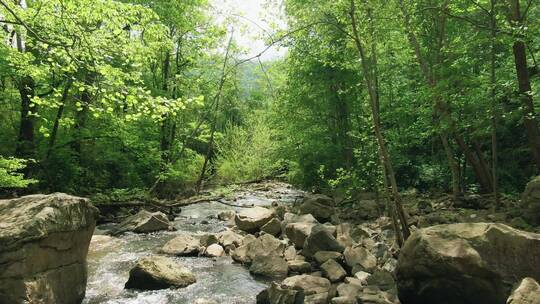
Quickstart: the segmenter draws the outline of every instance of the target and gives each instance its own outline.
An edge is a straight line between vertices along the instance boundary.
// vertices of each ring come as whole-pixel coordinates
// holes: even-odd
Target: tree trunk
[[[397,215],[400,221],[402,238],[405,242],[409,236],[410,232],[405,212],[402,205],[402,200],[398,190],[397,182],[395,176],[391,159],[387,150],[385,141],[380,124],[380,117],[378,109],[379,101],[379,94],[376,89],[378,81],[372,77],[377,76],[375,67],[369,65],[376,62],[376,53],[373,53],[371,60],[366,56],[363,44],[358,31],[356,20],[356,9],[354,0],[351,0],[351,6],[350,15],[352,24],[353,36],[354,41],[361,60],[362,70],[365,84],[368,90],[368,92],[374,127],[374,131],[378,145],[382,161],[382,165],[386,171],[395,205]],[[375,45],[372,45],[372,52],[376,51]],[[372,18],[367,18],[371,20]]]
[[[160,130],[160,148],[161,152],[162,164],[163,169],[166,167],[170,160],[171,147],[170,136],[171,131],[171,127],[170,116],[164,113],[163,119]],[[170,53],[168,49],[163,62],[162,81],[162,89],[165,95],[168,91],[168,85],[170,70]]]
[[[214,109],[212,126],[211,131],[211,135],[204,161],[199,177],[196,184],[196,192],[199,193],[202,187],[202,185],[210,157],[213,149],[214,141],[214,135],[216,130],[218,117],[219,103],[224,85],[226,80],[226,71],[232,44],[234,33],[233,31],[230,38],[228,43],[224,60],[221,73],[221,77],[216,95],[214,97]]]
[[[34,128],[34,117],[32,116],[32,112],[36,113],[36,105],[32,105],[32,99],[35,95],[35,81],[31,76],[27,75],[18,80],[18,89],[21,99],[20,124],[15,154],[20,158],[29,159],[33,159],[35,155]],[[26,43],[22,33],[14,31],[18,53],[26,53]],[[26,7],[26,2],[22,1],[15,3],[25,10]],[[29,175],[32,170],[30,166],[28,166],[25,173]]]
[[[449,166],[451,171],[452,179],[452,193],[454,201],[456,201],[460,198],[462,191],[460,181],[460,167],[457,161],[455,160],[453,151],[449,143],[446,135],[442,134],[440,136],[441,141],[443,144],[444,151],[446,152],[446,156],[449,162]]]
[[[49,158],[54,147],[59,127],[60,120],[62,117],[65,106],[73,80],[71,76],[70,75],[64,88],[63,94],[61,99],[61,103],[58,109],[57,113],[51,133],[49,141],[45,158],[46,162]]]
[[[466,157],[467,161],[471,166],[479,183],[484,191],[491,191],[491,179],[488,172],[481,164],[484,161],[480,159],[482,155],[474,156],[466,143],[464,138],[457,130],[455,122],[451,116],[449,104],[440,96],[434,96],[435,113],[440,119],[446,122],[449,127],[449,130],[459,147]],[[409,14],[402,0],[398,1],[404,18],[405,29],[410,43],[414,51],[417,61],[429,87],[436,88],[438,81],[437,77],[431,70],[429,64],[421,50],[420,44],[416,36],[411,27]],[[450,145],[444,145],[445,153],[452,172],[455,160],[453,156],[453,152],[449,150]],[[444,18],[439,26],[442,28],[439,39],[438,52],[442,51],[444,34]],[[453,197],[458,197],[462,193],[453,193]],[[453,180],[452,183],[454,185],[460,181]],[[438,53],[438,63],[442,62]],[[458,188],[453,187],[454,190]]]
[[[499,209],[500,203],[498,185],[498,174],[497,170],[498,166],[497,133],[498,115],[496,89],[496,63],[497,65],[496,52],[497,25],[496,12],[496,0],[490,0],[491,7],[490,11],[491,35],[490,70],[491,94],[491,106],[492,116],[491,121],[492,167],[492,180],[494,203],[496,209]]]
[[[32,99],[35,94],[35,83],[32,77],[28,76],[25,76],[19,81],[18,88],[21,99],[20,124],[16,150],[16,155],[21,158],[27,159],[31,159],[35,157],[34,127],[34,119],[31,113],[36,111],[35,105],[32,105]]]
[[[82,143],[83,133],[87,122],[90,105],[92,101],[92,97],[89,90],[85,89],[80,95],[81,110],[76,112],[75,119],[75,123],[74,127],[75,131],[75,138],[71,146],[80,165],[82,165]],[[94,82],[96,75],[92,72],[88,72],[85,76],[84,82],[85,86],[91,86]]]
[[[513,51],[520,98],[523,105],[523,122],[526,130],[529,143],[531,149],[537,172],[540,168],[540,132],[538,128],[538,123],[536,117],[532,94],[532,90],[528,68],[526,49],[526,45],[522,37],[517,37],[513,45]],[[523,26],[523,17],[520,10],[520,0],[510,0],[510,4],[511,14],[510,19],[514,26]]]

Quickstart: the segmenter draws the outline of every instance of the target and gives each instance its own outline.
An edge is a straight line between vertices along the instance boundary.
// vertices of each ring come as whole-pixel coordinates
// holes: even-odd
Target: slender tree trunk
[[[493,196],[495,208],[498,209],[500,208],[498,173],[497,171],[498,167],[497,131],[498,121],[497,98],[496,83],[497,82],[496,75],[496,69],[497,61],[496,57],[497,53],[496,48],[497,28],[496,10],[496,0],[490,0],[491,7],[490,12],[491,33],[490,68],[491,96],[491,106],[492,116],[491,121],[492,167]]]
[[[54,147],[55,142],[56,140],[59,127],[60,120],[62,117],[66,102],[69,95],[69,91],[73,82],[72,76],[69,76],[62,95],[61,102],[56,115],[53,127],[49,141],[45,158],[45,162],[48,160]]]
[[[533,101],[532,90],[528,68],[526,49],[526,45],[524,41],[521,37],[517,37],[513,45],[513,51],[520,98],[523,105],[523,122],[526,130],[529,143],[536,166],[536,171],[540,170],[540,134]],[[511,12],[510,21],[516,26],[523,26],[523,17],[521,13],[519,0],[509,0]]]
[[[452,193],[454,201],[456,201],[459,199],[462,192],[460,181],[460,167],[454,156],[453,150],[448,141],[446,134],[441,134],[440,137],[447,159],[448,159],[452,177]]]
[[[455,133],[455,138],[456,142],[465,156],[466,160],[470,165],[481,188],[485,193],[491,193],[492,189],[490,172],[486,164],[480,150],[478,153],[474,153],[464,140],[463,136]],[[452,130],[455,130],[455,127],[450,126]]]
[[[474,172],[477,179],[484,191],[491,191],[491,178],[487,169],[480,164],[484,161],[481,161],[482,154],[475,157],[466,143],[464,138],[458,131],[455,123],[451,116],[449,104],[439,95],[434,97],[435,112],[439,118],[447,123],[450,132],[453,136],[460,149],[464,154]],[[400,8],[403,14],[405,29],[410,43],[415,53],[415,56],[428,85],[432,88],[436,87],[438,83],[437,78],[431,70],[428,62],[422,53],[420,45],[415,33],[412,31],[410,16],[404,3],[403,0],[399,0]],[[453,164],[455,160],[449,144],[445,145],[443,144],[450,168],[453,172]],[[442,51],[444,34],[444,18],[439,26],[442,28],[439,38],[438,52]],[[454,191],[453,196],[457,197],[461,196],[461,192],[456,194]],[[460,181],[453,180],[452,183],[454,185]],[[441,63],[441,58],[438,58],[438,62]],[[453,173],[452,176],[460,176]],[[453,190],[459,189],[453,186]],[[441,57],[439,53],[437,57]]]
[[[214,144],[214,135],[216,130],[218,117],[219,103],[224,85],[226,80],[226,71],[233,39],[234,31],[233,31],[230,38],[228,43],[224,60],[221,73],[221,78],[219,83],[218,90],[214,98],[214,115],[211,130],[211,135],[207,150],[201,171],[198,179],[196,185],[196,192],[199,193],[202,187],[202,185],[207,168],[212,152]]]
[[[32,99],[35,95],[35,80],[29,75],[21,77],[18,81],[18,89],[21,99],[20,124],[15,154],[20,158],[31,159],[35,158],[34,125],[34,118],[31,113],[36,113],[37,110],[36,105],[32,105]],[[26,53],[26,43],[22,33],[14,31],[18,53]],[[15,3],[25,10],[26,7],[26,2],[23,0]],[[31,175],[32,168],[29,165],[25,170],[25,175]]]
[[[162,121],[160,129],[160,148],[161,152],[162,164],[163,169],[166,167],[170,160],[171,145],[170,141],[171,137],[170,135],[171,127],[171,123],[169,115],[165,114]],[[171,56],[168,49],[163,62],[162,79],[162,89],[164,93],[167,93],[169,88],[168,84],[169,80],[170,68],[170,64]]]
[[[77,159],[80,165],[82,166],[82,141],[84,129],[86,128],[87,118],[88,120],[88,114],[92,100],[92,96],[89,90],[85,89],[80,95],[81,110],[76,112],[75,119],[75,123],[74,127],[75,131],[75,138],[71,145]],[[90,86],[94,83],[96,75],[92,72],[88,71],[84,79],[84,83],[86,86]]]
[[[21,158],[29,159],[35,157],[34,127],[34,119],[31,113],[36,111],[35,105],[32,105],[32,99],[35,94],[35,83],[32,77],[26,76],[19,81],[18,88],[21,99],[20,124],[16,150],[16,155]]]
[[[402,205],[402,200],[398,190],[397,182],[395,176],[391,159],[387,150],[385,141],[380,124],[380,117],[378,109],[379,101],[378,93],[376,89],[378,81],[373,78],[376,74],[374,67],[370,67],[370,63],[376,62],[376,53],[372,54],[373,58],[369,59],[365,53],[364,47],[358,31],[356,19],[356,8],[354,0],[351,0],[351,7],[350,14],[354,40],[361,62],[364,79],[368,92],[372,114],[372,118],[374,125],[374,131],[382,160],[382,165],[386,170],[392,195],[396,208],[396,212],[401,224],[401,232],[404,241],[409,237],[410,233],[405,212]],[[372,51],[376,51],[375,45],[372,45]]]

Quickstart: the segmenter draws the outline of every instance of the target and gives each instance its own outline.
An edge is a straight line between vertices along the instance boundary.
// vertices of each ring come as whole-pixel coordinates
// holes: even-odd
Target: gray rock
[[[355,277],[349,277],[349,276],[345,278],[344,281],[346,283],[359,286],[364,286],[365,284],[359,279]]]
[[[523,218],[529,222],[534,225],[540,225],[540,176],[537,176],[527,184],[524,192],[522,195],[522,204],[521,208],[523,211]]]
[[[144,233],[148,233],[165,230],[169,230],[172,228],[166,214],[160,212],[156,212],[152,213],[145,210],[141,210],[136,214],[127,218],[116,227],[112,232],[113,235],[117,235],[126,232]]]
[[[274,212],[266,208],[261,207],[257,207],[247,208],[243,210],[236,214],[235,219],[235,223],[238,228],[242,230],[250,233],[259,231],[259,229],[271,220],[274,216]]]
[[[377,269],[366,280],[368,285],[377,286],[380,290],[384,291],[388,291],[395,288],[396,284],[393,276],[390,272],[383,270]]]
[[[325,278],[309,275],[298,275],[286,278],[282,283],[284,287],[303,291],[305,295],[311,295],[315,294],[328,293],[330,288],[331,284],[329,280]]]
[[[319,224],[319,222],[310,214],[299,215],[291,213],[286,213],[284,214],[284,218],[282,221],[282,230],[283,234],[286,226],[291,223],[306,223]]]
[[[224,255],[225,253],[225,252],[222,246],[218,244],[213,244],[206,248],[204,255],[210,257],[220,257]]]
[[[200,240],[197,238],[187,234],[183,234],[174,238],[166,243],[158,252],[171,255],[182,256],[191,256],[198,255],[201,249]]]
[[[342,297],[336,297],[332,298],[330,303],[333,304],[357,304],[357,302],[356,298]]]
[[[307,273],[311,272],[311,264],[305,261],[301,260],[290,260],[292,261],[287,261],[288,266],[290,271],[293,272],[301,274]]]
[[[195,276],[186,268],[180,263],[172,259],[161,256],[151,256],[140,259],[134,267],[130,271],[128,280],[125,285],[126,289],[152,290],[165,289],[171,287],[185,287],[196,282]]]
[[[540,304],[540,286],[534,279],[530,278],[525,278],[517,285],[508,299],[506,303],[509,304]]]
[[[357,297],[358,302],[364,304],[399,304],[399,301],[393,294],[379,290],[377,287],[373,286],[374,287],[368,287],[363,289],[361,293]],[[443,301],[438,303],[444,303]]]
[[[284,258],[288,261],[294,260],[298,257],[297,256],[296,250],[294,246],[290,246],[286,248],[284,252]]]
[[[252,263],[250,267],[250,272],[253,274],[265,276],[273,278],[282,278],[287,276],[288,271],[289,267],[287,262],[281,257],[272,255],[265,256],[257,256],[253,258]]]
[[[244,237],[238,234],[231,230],[227,230],[217,234],[217,237],[220,245],[226,249],[232,247],[237,247],[241,245],[244,238]]]
[[[283,257],[284,255],[285,245],[280,241],[271,235],[265,234],[256,239],[250,241],[234,250],[231,256],[234,260],[240,263],[250,263],[255,257],[260,256],[274,256]]]
[[[321,265],[321,269],[323,273],[323,275],[327,278],[333,283],[338,282],[344,279],[347,274],[347,273],[339,263],[332,259],[330,259]]]
[[[360,246],[354,247],[348,247],[344,250],[343,254],[347,265],[352,268],[352,273],[355,273],[359,271],[371,271],[377,266],[377,261],[375,257],[365,248]]]
[[[331,218],[335,211],[335,204],[333,199],[327,196],[321,194],[307,195],[299,208],[301,214],[310,214],[318,220],[322,222],[327,221]]]
[[[213,244],[218,244],[219,242],[219,240],[217,236],[212,234],[205,234],[199,237],[200,246],[207,247]]]
[[[304,294],[302,290],[297,290],[289,288],[285,288],[281,286],[275,282],[272,282],[269,288],[266,289],[257,295],[256,303],[259,304],[304,304]]]
[[[327,304],[328,302],[329,295],[328,292],[324,292],[326,293],[307,295],[305,297],[304,304]]]
[[[270,234],[274,236],[278,236],[281,232],[281,223],[277,218],[273,218],[267,223],[261,227],[261,231]]]
[[[312,258],[316,252],[321,251],[330,251],[343,252],[344,247],[339,244],[333,235],[331,235],[322,225],[318,225],[313,228],[311,234],[306,239],[303,246],[302,255],[308,258]]]
[[[361,271],[355,273],[355,277],[363,284],[361,285],[366,285],[368,284],[367,281],[369,277],[371,274],[367,272]]]
[[[313,257],[314,259],[319,265],[324,263],[330,259],[336,260],[337,261],[341,261],[343,258],[343,254],[339,252],[331,251],[319,251],[315,253]]]
[[[311,233],[312,229],[316,224],[312,223],[289,223],[285,228],[285,233],[288,239],[294,244],[296,248],[300,249],[303,248],[304,243],[306,239]]]
[[[438,303],[442,301],[449,304],[460,303],[505,303],[514,284],[523,277],[531,277],[540,280],[540,268],[537,261],[540,256],[540,234],[524,232],[502,224],[486,223],[459,223],[461,224],[440,225],[418,230],[411,235],[401,250],[396,271],[400,299],[405,303]],[[461,290],[457,294],[454,290]]]
[[[337,226],[336,233],[336,238],[339,243],[345,248],[353,245],[354,242],[352,238],[350,233],[351,229],[351,227],[349,223],[342,223]]]
[[[340,297],[346,297],[356,299],[357,296],[362,289],[363,289],[361,285],[343,283],[337,286],[337,292]]]
[[[86,199],[59,193],[48,195],[31,195],[9,200],[0,200],[0,303],[37,303],[44,304],[67,303],[80,303],[85,296],[87,277],[86,257],[98,214],[98,210]]]

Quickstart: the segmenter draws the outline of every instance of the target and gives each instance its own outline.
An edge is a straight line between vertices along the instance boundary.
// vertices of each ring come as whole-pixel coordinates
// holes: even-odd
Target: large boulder
[[[269,234],[265,234],[261,236],[246,243],[234,250],[231,256],[236,262],[243,263],[250,263],[258,256],[273,256],[282,257],[284,256],[285,246],[281,241]]]
[[[276,218],[271,219],[271,220],[261,227],[261,231],[270,234],[274,236],[278,236],[281,232],[281,222]]]
[[[159,256],[151,256],[140,259],[130,271],[128,280],[125,285],[126,289],[152,290],[165,289],[171,287],[185,287],[196,282],[195,276],[179,262],[167,257]]]
[[[166,243],[158,252],[171,255],[182,256],[191,256],[198,255],[201,249],[200,239],[190,235],[186,234],[182,234],[174,238]]]
[[[250,267],[250,271],[252,274],[264,276],[272,278],[282,278],[287,276],[288,270],[288,264],[284,258],[274,255],[264,255],[262,256],[257,256],[253,258],[252,263]]]
[[[288,212],[284,214],[283,219],[281,223],[282,227],[282,232],[284,233],[285,232],[285,228],[288,224],[293,223],[308,223],[319,224],[319,223],[311,214],[307,214],[299,215]]]
[[[522,203],[523,217],[533,225],[540,225],[540,176],[538,176],[528,183],[522,196]]]
[[[285,229],[285,233],[287,237],[295,246],[295,247],[300,249],[303,248],[304,243],[306,239],[311,233],[312,228],[317,224],[313,223],[306,223],[300,222],[298,223],[290,223],[286,225]]]
[[[117,235],[126,232],[145,233],[149,233],[159,231],[173,229],[167,217],[167,215],[161,212],[156,212],[152,213],[146,210],[142,210],[138,212],[138,213],[127,218],[118,225],[112,232],[113,235]]]
[[[325,229],[324,225],[317,225],[312,228],[312,232],[306,239],[303,246],[302,255],[308,258],[312,258],[317,251],[328,251],[343,252],[344,248],[329,231]]]
[[[414,303],[445,303],[449,304],[486,303],[501,304],[506,302],[513,285],[526,276],[540,280],[540,235],[517,230],[503,224],[485,223],[460,223],[458,224],[440,225],[418,230],[409,237],[400,254],[396,271],[399,296],[403,304]]]
[[[329,280],[325,278],[316,276],[308,275],[297,275],[286,278],[282,283],[282,286],[286,288],[294,289],[303,291],[305,295],[310,295],[328,293],[329,289],[330,291],[331,284]]]
[[[275,215],[273,211],[269,209],[256,206],[258,207],[247,208],[243,210],[236,214],[235,219],[235,223],[238,228],[244,231],[251,233],[256,232],[263,226],[269,222]]]
[[[310,214],[314,216],[318,220],[322,222],[330,220],[335,211],[335,203],[333,199],[327,196],[320,194],[315,194],[306,196],[303,201],[299,208],[300,214]]]
[[[244,237],[238,234],[231,230],[225,230],[225,231],[218,233],[217,237],[219,241],[219,245],[220,244],[226,249],[231,248],[235,248],[241,245],[242,241]]]
[[[521,281],[513,291],[511,295],[507,300],[507,304],[540,304],[540,285],[534,279],[530,278],[526,278]]]
[[[61,304],[80,303],[85,295],[87,279],[87,268],[86,259],[98,212],[86,199],[59,193],[48,195],[32,195],[10,200],[0,200],[0,303],[22,303]]]

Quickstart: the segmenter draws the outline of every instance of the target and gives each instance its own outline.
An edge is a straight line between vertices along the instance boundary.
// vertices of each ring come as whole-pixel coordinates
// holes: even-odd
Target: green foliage
[[[97,193],[91,196],[92,203],[97,205],[105,203],[125,202],[136,201],[146,201],[150,200],[149,194],[146,190],[138,188],[122,189],[114,188],[102,193]]]
[[[276,154],[277,146],[275,139],[275,135],[273,131],[264,120],[261,114],[257,113],[249,118],[245,126],[239,126],[229,125],[224,134],[224,138],[217,143],[218,156],[215,162],[216,172],[216,178],[223,183],[228,183],[255,180],[271,176],[275,172],[277,156]]]
[[[19,171],[27,167],[27,161],[25,160],[14,158],[5,158],[0,155],[0,188],[24,188],[38,181],[34,179],[26,179],[22,173]]]
[[[271,38],[289,48],[286,57],[272,62],[249,62],[237,65],[245,55],[233,39],[228,59],[223,55],[229,32],[214,19],[210,0],[97,0],[32,0],[25,8],[10,0],[0,7],[0,127],[0,154],[36,160],[28,169],[39,182],[40,190],[73,192],[79,194],[105,193],[106,199],[130,199],[129,189],[155,189],[170,197],[194,187],[208,154],[210,173],[203,176],[224,183],[246,181],[285,173],[292,183],[314,190],[380,191],[383,186],[383,175],[369,96],[364,81],[366,76],[377,78],[377,110],[380,114],[380,126],[400,188],[437,189],[450,190],[451,178],[448,159],[454,159],[460,168],[460,184],[470,191],[480,191],[477,175],[467,160],[465,148],[469,149],[469,159],[483,159],[487,168],[491,167],[491,136],[493,117],[497,118],[499,176],[504,190],[516,193],[537,169],[530,165],[531,154],[527,134],[523,128],[524,106],[517,92],[513,42],[525,41],[532,89],[533,106],[539,107],[540,4],[531,1],[522,24],[508,21],[508,3],[498,2],[491,13],[490,1],[435,1],[284,0],[289,33],[278,33]],[[21,178],[25,162],[13,158],[0,158],[0,187],[24,187],[36,181]],[[352,27],[351,3],[356,4],[357,29],[373,70],[364,76]],[[432,80],[418,64],[417,53],[422,54]],[[449,154],[441,147],[441,136],[449,137]],[[418,37],[418,50],[411,43],[411,33]],[[489,31],[493,15],[498,31]],[[409,12],[407,23],[403,9]]]
[[[169,186],[172,189],[166,192],[174,193],[174,188],[181,189],[186,189],[193,188],[196,182],[204,161],[204,156],[196,153],[190,150],[185,150],[186,155],[177,162],[170,165],[161,176],[164,184]]]

